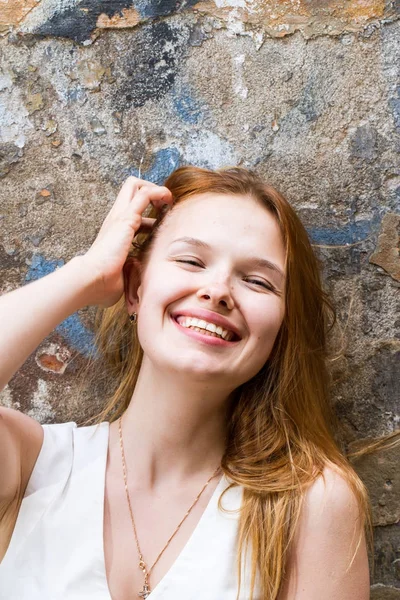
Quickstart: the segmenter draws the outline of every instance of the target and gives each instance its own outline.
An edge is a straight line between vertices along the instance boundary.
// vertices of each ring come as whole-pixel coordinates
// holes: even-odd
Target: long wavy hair
[[[287,278],[284,319],[267,362],[255,376],[237,389],[229,413],[227,442],[222,461],[223,473],[235,484],[243,487],[243,500],[240,512],[237,559],[239,594],[244,557],[251,548],[250,587],[253,600],[256,586],[260,586],[261,597],[266,600],[276,600],[284,577],[288,552],[300,514],[305,491],[329,464],[346,479],[358,501],[360,518],[357,544],[354,557],[365,532],[368,543],[372,547],[372,522],[370,505],[366,488],[336,441],[337,423],[329,401],[330,389],[328,334],[336,320],[334,308],[322,287],[319,264],[305,229],[296,213],[285,198],[253,172],[237,166],[213,171],[192,166],[183,166],[174,171],[163,184],[173,193],[174,205],[188,200],[191,196],[207,192],[251,197],[273,215],[280,228],[285,245]],[[143,355],[136,329],[130,324],[122,297],[113,307],[99,310],[96,316],[96,347],[99,354],[97,375],[114,384],[104,409],[89,421],[99,423],[105,420],[114,421],[126,410],[131,399],[139,373]],[[159,227],[168,211],[163,210],[157,214],[152,207],[146,216],[158,217],[150,233],[139,233],[135,238],[127,261],[133,257],[146,262]]]

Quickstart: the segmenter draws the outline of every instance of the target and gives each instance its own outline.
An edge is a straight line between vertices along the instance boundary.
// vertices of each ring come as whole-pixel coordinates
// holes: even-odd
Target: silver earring
[[[131,322],[131,323],[135,324],[137,321],[137,313],[136,312],[132,313],[129,317],[129,318]]]

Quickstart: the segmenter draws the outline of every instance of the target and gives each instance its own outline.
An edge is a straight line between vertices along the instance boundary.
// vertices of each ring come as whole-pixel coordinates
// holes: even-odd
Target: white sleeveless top
[[[105,477],[109,430],[109,423],[78,428],[74,421],[65,424],[43,425],[44,441],[25,492],[9,547],[0,567],[0,600],[112,600],[106,577],[103,540],[103,520]],[[149,600],[236,600],[237,590],[236,547],[239,512],[225,513],[217,508],[219,496],[230,483],[223,475],[194,531],[172,567],[148,596]],[[230,488],[223,498],[223,507],[232,510],[239,509],[243,491],[241,487]],[[245,600],[249,598],[248,578],[243,570],[240,599]],[[256,591],[255,600],[261,599]],[[132,600],[137,598],[132,591]]]

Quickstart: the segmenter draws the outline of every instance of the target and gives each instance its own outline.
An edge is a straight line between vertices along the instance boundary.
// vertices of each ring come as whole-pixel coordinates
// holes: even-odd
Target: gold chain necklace
[[[152,566],[148,569],[140,549],[135,523],[133,515],[127,483],[127,475],[121,423],[122,416],[118,419],[119,427],[119,434],[123,472],[126,495],[137,548],[139,560],[139,567],[142,571],[144,575],[144,584],[142,590],[138,594],[141,598],[145,599],[151,594],[150,583],[150,576],[153,569],[173,538],[174,537],[189,514],[210,482],[217,474],[221,470],[219,465],[203,487],[169,539],[166,544],[157,557]]]

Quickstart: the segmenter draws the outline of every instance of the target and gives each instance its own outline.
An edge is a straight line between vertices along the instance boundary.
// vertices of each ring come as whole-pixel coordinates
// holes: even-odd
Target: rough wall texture
[[[190,163],[213,168],[235,163],[257,170],[287,195],[304,221],[324,263],[325,283],[337,304],[347,343],[344,357],[336,368],[335,402],[347,444],[394,430],[399,424],[400,161],[400,62],[399,3],[380,0],[254,0],[179,1],[175,0],[0,0],[0,243],[1,293],[48,273],[90,246],[124,179],[132,173],[160,183],[177,165]],[[83,310],[64,321],[39,347],[0,395],[3,404],[21,409],[43,422],[80,420],[88,403],[98,407],[94,398],[77,392],[76,375],[92,348],[91,311]],[[400,598],[400,518],[398,452],[392,451],[361,460],[356,467],[371,491],[376,529],[376,564],[371,597],[376,600]]]

